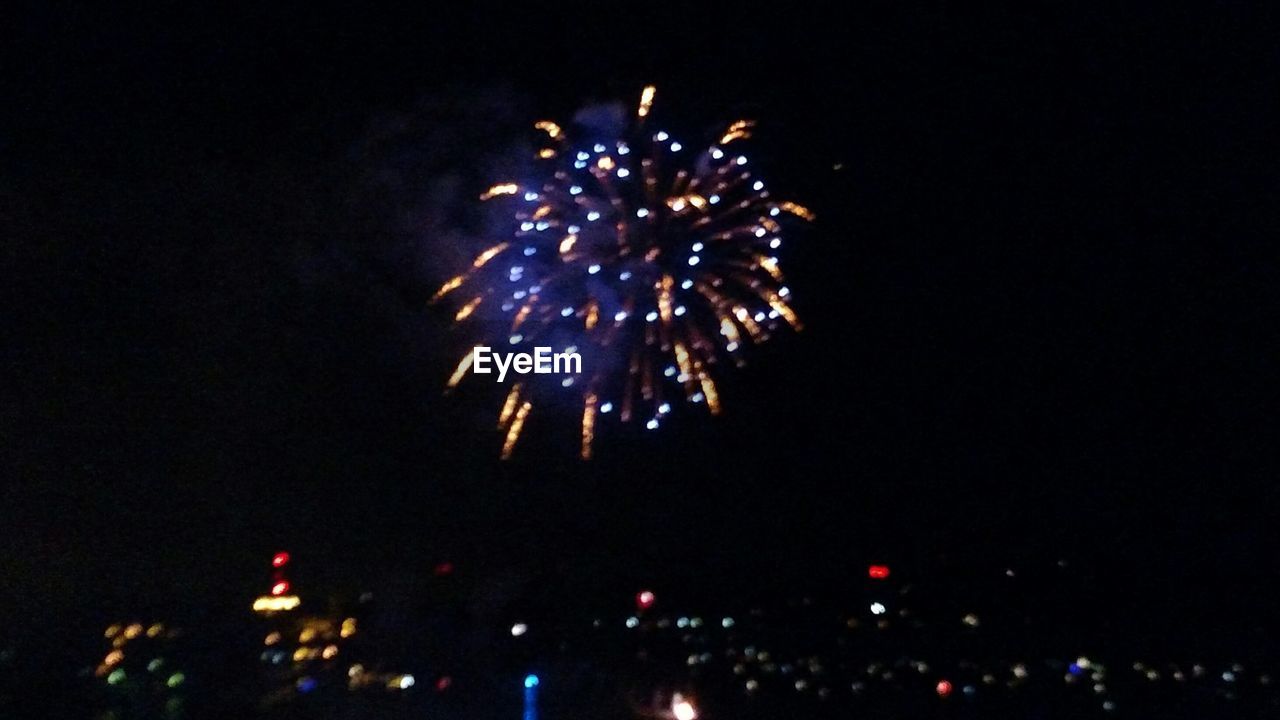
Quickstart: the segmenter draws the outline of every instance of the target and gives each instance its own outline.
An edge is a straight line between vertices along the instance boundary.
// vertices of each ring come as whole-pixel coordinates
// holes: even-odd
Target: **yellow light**
[[[104,665],[109,667],[119,663],[124,659],[124,654],[121,650],[117,649],[108,653],[105,657],[103,663]]]
[[[147,629],[146,633],[149,638],[155,638],[159,636],[163,631],[163,625],[159,623],[155,623]]]
[[[478,269],[482,267],[490,260],[508,247],[509,243],[504,242],[487,249],[478,256],[473,262],[473,267]]]
[[[612,170],[615,166],[614,161],[608,156],[602,156],[597,162],[597,167],[603,170]]]
[[[656,86],[650,85],[643,88],[638,109],[638,116],[642,118],[649,114],[656,92]]]
[[[557,153],[554,149],[548,148],[544,148],[539,150],[538,156],[542,159],[549,159],[555,157]]]
[[[456,387],[466,374],[472,365],[474,358],[473,352],[467,352],[459,363],[454,372],[447,381],[446,386],[450,388]]]
[[[298,641],[301,643],[307,643],[314,639],[317,634],[315,628],[307,627],[300,632]]]
[[[516,413],[505,439],[501,454],[501,459],[505,460],[509,458],[519,437],[525,420],[532,406],[530,402],[525,402]]]
[[[121,632],[121,626],[118,624],[113,624],[106,629],[104,633],[104,637],[109,639],[114,637]]]
[[[590,459],[594,435],[594,426],[597,409],[597,395],[593,392],[588,392],[585,399],[582,426],[582,436],[581,457],[584,461]]]
[[[431,302],[435,302],[447,294],[461,285],[464,280],[464,276],[460,275],[452,278],[445,282],[437,292],[432,297]]]
[[[515,383],[507,396],[499,417],[499,429],[505,426],[512,417],[517,405],[521,388],[521,383]]]
[[[553,139],[558,138],[561,134],[562,130],[556,123],[546,120],[535,123],[535,128],[544,131]]]
[[[271,612],[291,610],[297,608],[300,604],[300,598],[292,595],[276,596],[267,595],[256,598],[253,604],[253,610],[257,612]]]
[[[355,634],[357,629],[357,622],[355,618],[347,618],[343,621],[339,635],[343,638],[347,638]]]
[[[598,321],[599,312],[597,302],[592,301],[588,308],[588,311],[584,323],[585,329],[589,331],[594,329]]]
[[[338,654],[338,647],[332,644],[325,647],[322,653],[322,657],[325,659],[331,659]]]
[[[565,254],[570,252],[577,240],[577,235],[571,234],[565,237],[561,242],[559,246],[559,254]]]
[[[264,640],[264,645],[273,645],[277,643],[281,640],[281,634],[278,632],[272,632],[268,634]]]
[[[137,638],[143,631],[142,625],[134,623],[128,626],[124,631],[125,637],[130,640]]]
[[[518,192],[519,188],[517,184],[513,183],[505,183],[493,186],[480,196],[480,200],[487,200],[497,196],[506,195],[512,195]]]
[[[460,322],[464,320],[472,314],[476,308],[483,300],[482,294],[475,297],[459,310],[455,316],[455,321]]]
[[[807,208],[801,205],[789,201],[779,204],[781,210],[788,212],[803,219],[811,221],[815,219],[815,215]]]
[[[308,656],[308,649],[304,647],[298,647],[294,652],[292,656],[293,661],[298,662],[305,660]]]

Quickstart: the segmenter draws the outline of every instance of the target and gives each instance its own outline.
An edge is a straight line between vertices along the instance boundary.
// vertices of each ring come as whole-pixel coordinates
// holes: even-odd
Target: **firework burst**
[[[535,406],[573,402],[580,410],[581,458],[590,459],[597,421],[611,415],[656,429],[678,400],[705,406],[712,415],[721,411],[714,371],[726,363],[740,364],[744,345],[762,342],[780,325],[801,329],[776,255],[783,242],[783,216],[812,220],[804,206],[774,199],[737,145],[752,136],[753,121],[733,122],[704,149],[687,148],[664,131],[648,127],[656,91],[646,86],[626,130],[606,138],[571,138],[561,126],[547,120],[535,124],[546,140],[537,154],[539,181],[535,184],[506,182],[490,187],[480,199],[507,204],[515,223],[510,236],[480,251],[466,271],[446,281],[431,300],[456,299],[456,322],[481,326],[490,345],[522,352],[539,345],[582,355],[582,373],[513,383],[497,417],[504,459],[510,456]],[[470,347],[446,384],[452,389],[467,376],[473,357]]]

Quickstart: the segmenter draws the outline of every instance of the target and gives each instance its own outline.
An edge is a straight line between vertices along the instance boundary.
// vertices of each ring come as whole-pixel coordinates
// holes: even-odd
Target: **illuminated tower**
[[[267,614],[296,609],[300,604],[300,598],[290,593],[291,586],[288,580],[284,577],[285,573],[284,569],[291,557],[288,552],[278,552],[272,558],[273,577],[270,593],[259,597],[254,601],[253,608],[255,612]]]

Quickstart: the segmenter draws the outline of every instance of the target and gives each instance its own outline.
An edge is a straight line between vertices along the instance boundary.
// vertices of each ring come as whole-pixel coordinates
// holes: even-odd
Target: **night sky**
[[[0,607],[45,622],[106,608],[242,602],[259,588],[266,554],[288,547],[315,588],[407,585],[445,559],[479,576],[555,577],[566,586],[705,585],[705,592],[832,584],[871,561],[960,576],[1067,560],[1084,574],[1081,601],[1167,629],[1202,623],[1246,628],[1273,611],[1262,592],[1275,575],[1277,491],[1275,395],[1277,57],[1273,19],[1227,6],[1139,15],[1059,7],[973,13],[941,2],[913,10],[811,11],[788,7],[718,13],[637,5],[632,12],[477,5],[390,12],[270,3],[240,9],[182,4],[125,12],[83,3],[19,13],[0,42],[0,245],[3,249],[3,391],[0,395]],[[757,156],[773,185],[815,209],[819,221],[785,255],[805,332],[779,336],[726,382],[720,419],[682,411],[658,432],[610,425],[592,462],[579,463],[571,440],[532,428],[513,461],[499,464],[492,403],[480,393],[441,393],[459,338],[427,298],[482,242],[473,200],[512,153],[523,152],[533,120],[566,117],[588,102],[634,99],[644,84],[656,83],[662,122],[691,136],[747,113],[761,122]]]

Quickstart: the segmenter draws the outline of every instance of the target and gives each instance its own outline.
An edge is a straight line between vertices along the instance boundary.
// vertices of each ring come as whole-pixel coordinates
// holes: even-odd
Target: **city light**
[[[680,694],[676,693],[673,698],[672,705],[672,714],[676,720],[695,720],[698,716],[696,710],[692,704]]]

